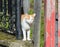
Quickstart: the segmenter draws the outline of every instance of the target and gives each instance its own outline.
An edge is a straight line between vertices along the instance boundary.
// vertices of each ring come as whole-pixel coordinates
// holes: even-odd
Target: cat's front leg
[[[28,30],[27,33],[27,40],[31,40],[30,37],[30,30]]]
[[[23,34],[23,41],[26,41],[26,31],[23,29],[22,28]]]

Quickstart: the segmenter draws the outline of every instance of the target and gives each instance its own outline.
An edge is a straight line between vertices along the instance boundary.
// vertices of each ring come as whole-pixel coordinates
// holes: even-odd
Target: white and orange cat
[[[30,40],[31,40],[30,37],[30,27],[34,20],[34,17],[37,15],[35,14],[30,15],[28,14],[23,14],[21,17],[21,23],[23,34],[23,41]],[[27,32],[27,36],[26,34]]]

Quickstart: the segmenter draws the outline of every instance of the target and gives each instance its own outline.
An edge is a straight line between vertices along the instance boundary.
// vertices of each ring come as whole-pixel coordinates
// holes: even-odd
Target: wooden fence
[[[7,0],[0,0],[0,6],[1,10],[0,8],[0,14],[2,14],[4,15],[0,15],[0,25],[1,25],[2,22],[4,26],[2,27],[0,26],[0,28],[3,29],[3,28],[7,30],[12,30],[13,28],[12,26],[15,24],[15,28],[14,26],[15,30],[16,28],[15,32],[16,30],[15,34],[16,32],[16,37],[17,39],[21,39],[22,38],[21,35],[22,34],[21,29],[21,20],[20,22],[21,18],[21,12],[24,13],[27,13],[29,9],[28,9],[30,6],[29,7],[30,4],[25,2],[28,1],[26,0],[24,3],[27,3],[25,4],[22,3],[24,2],[21,0],[8,0],[8,3]],[[60,0],[55,1],[57,0],[45,0],[44,2],[45,8],[44,6],[45,12],[44,10],[45,14],[44,16],[45,18],[45,23],[44,21],[45,25],[45,37],[44,38],[45,42],[44,45],[45,43],[44,47],[60,47]],[[40,47],[40,29],[41,25],[40,27],[41,13],[40,15],[41,10],[42,0],[34,0],[34,11],[36,14],[36,15],[33,27],[33,37],[34,47]],[[8,29],[4,28],[6,23],[8,22],[10,22],[8,23],[12,25],[8,26]],[[24,7],[24,9],[25,7],[24,12],[21,10],[23,7],[23,5],[28,5],[27,6],[27,8],[27,10],[25,6]],[[8,18],[8,20],[5,19]],[[15,21],[12,20],[15,19]],[[13,2],[14,2],[14,3],[13,4]],[[56,5],[56,3],[57,3],[57,4]],[[56,8],[57,8],[57,9],[56,10]],[[26,10],[26,11],[25,12],[25,10]],[[8,14],[7,15],[7,13],[8,13]],[[16,18],[13,18],[14,17]],[[13,22],[14,22],[14,23],[13,24]],[[13,31],[14,31],[14,30],[13,29]]]
[[[60,0],[45,0],[45,47],[60,47]],[[57,9],[56,10],[56,8],[57,8]]]

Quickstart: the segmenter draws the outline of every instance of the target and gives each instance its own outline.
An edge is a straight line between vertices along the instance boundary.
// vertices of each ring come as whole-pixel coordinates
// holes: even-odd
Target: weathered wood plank
[[[45,0],[45,47],[51,47],[51,5],[50,0]]]
[[[60,0],[58,0],[58,47],[60,47]]]
[[[30,8],[30,0],[23,0],[23,3],[24,13],[28,13],[28,12]]]
[[[55,47],[55,0],[45,0],[46,5],[45,3],[46,7],[45,5],[45,33],[46,31],[45,40],[45,47]],[[52,34],[52,32],[53,32],[53,33]]]
[[[34,10],[36,14],[36,15],[33,27],[34,27],[33,32],[33,37],[34,43],[34,47],[40,47],[40,26],[41,28],[40,23],[41,19],[41,15],[40,11],[41,11],[42,0],[34,0]]]
[[[55,0],[51,0],[51,47],[55,47]]]

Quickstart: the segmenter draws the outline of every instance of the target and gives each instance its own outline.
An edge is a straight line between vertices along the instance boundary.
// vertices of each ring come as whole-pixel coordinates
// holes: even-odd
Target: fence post
[[[55,18],[56,22],[56,26],[54,27],[56,27],[55,31],[56,29],[55,34],[55,47],[58,47],[58,0],[56,0],[56,4],[55,2],[56,6],[56,20]]]
[[[16,6],[15,5],[16,9],[16,12],[15,10],[16,14],[16,38],[18,39],[22,39],[21,33],[22,35],[21,26],[21,0],[15,0]]]
[[[5,17],[6,15],[6,0],[3,0],[3,11]]]
[[[51,31],[50,27],[51,29],[51,19],[50,21],[51,13],[51,7],[50,0],[48,1],[49,0],[45,0],[45,47],[50,47],[51,45],[51,39],[50,41],[51,37],[50,34],[51,34],[50,30]],[[49,7],[48,8],[48,6],[49,6]],[[48,15],[49,15],[49,16],[48,17]],[[47,44],[48,44],[48,45],[47,46]]]
[[[58,0],[58,47],[60,47],[60,0]]]
[[[2,21],[5,28],[6,22],[6,11],[7,13],[6,8],[7,10],[6,5],[6,0],[3,0],[3,21]]]
[[[34,47],[40,47],[40,26],[41,28],[40,24],[41,16],[41,12],[40,14],[41,10],[42,0],[34,0],[34,11],[36,14],[36,15],[33,27],[34,28],[33,31],[33,35]]]
[[[55,0],[45,0],[45,47],[55,47]]]
[[[2,0],[0,0],[0,12],[2,12]]]
[[[12,15],[12,0],[8,0],[8,12],[11,17]]]
[[[30,6],[30,0],[23,0],[23,5],[24,13],[28,13]]]
[[[12,14],[12,8],[14,8],[14,6],[12,7],[13,4],[12,3],[13,0],[8,0],[8,13],[10,17],[8,18],[10,18],[9,23],[10,24],[9,29],[11,31],[13,27],[12,20],[13,19],[11,19],[13,15]]]

